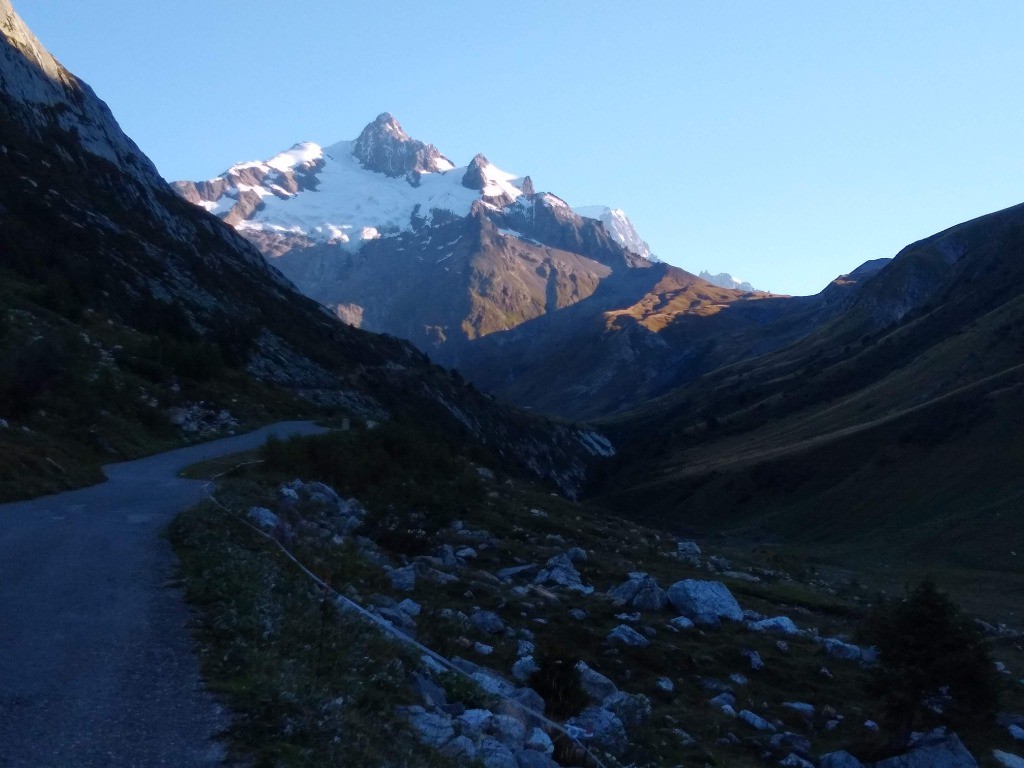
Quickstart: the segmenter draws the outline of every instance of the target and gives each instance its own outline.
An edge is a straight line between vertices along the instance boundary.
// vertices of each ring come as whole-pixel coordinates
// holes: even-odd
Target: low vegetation
[[[994,721],[999,702],[1000,684],[990,648],[980,628],[930,581],[923,581],[903,601],[879,604],[869,615],[860,633],[864,640],[878,648],[879,662],[873,671],[869,689],[883,704],[884,720],[896,746],[907,746],[912,734],[922,723],[933,726],[945,724],[958,729],[983,729]]]
[[[542,695],[548,714],[562,721],[595,704],[581,691],[576,666],[581,660],[639,707],[625,752],[601,754],[604,764],[760,766],[767,751],[780,759],[804,743],[816,755],[843,748],[867,758],[884,755],[894,742],[886,703],[871,686],[879,669],[831,654],[824,638],[853,638],[877,601],[870,589],[747,546],[682,557],[671,534],[620,519],[597,507],[570,502],[519,479],[491,471],[416,429],[397,424],[272,443],[262,453],[263,463],[246,465],[221,484],[217,499],[239,516],[256,507],[272,511],[281,526],[271,532],[332,587],[465,668],[514,679],[510,671],[524,658],[524,641],[537,669],[513,685],[529,685]],[[387,724],[388,742],[409,759],[439,760],[399,707],[426,704],[414,676],[432,672],[352,614],[329,613],[323,663],[318,663],[321,598],[273,546],[215,505],[206,504],[183,515],[171,530],[191,596],[199,611],[205,673],[240,714],[231,741],[251,757],[284,765],[313,765],[339,758],[333,745],[337,722],[299,725],[301,712],[320,712],[329,697],[349,699],[376,670],[396,669],[384,696],[360,701],[355,713],[339,715],[349,729],[378,719]],[[665,587],[685,577],[727,584],[748,614],[744,622],[682,628],[669,625],[674,613],[635,609],[606,595],[635,571],[643,571]],[[454,674],[432,675],[454,707],[498,709],[501,698]],[[355,533],[338,535],[338,515],[308,488],[320,480],[367,510]],[[594,588],[593,595],[534,581],[546,561],[572,550],[583,585]],[[983,722],[960,733],[984,764],[990,745],[1013,748],[1005,731]],[[1012,670],[1024,665],[1018,636],[997,633],[984,642]],[[791,616],[801,630],[796,634],[755,633],[745,624],[764,616]],[[709,701],[725,691],[733,697],[733,710],[754,712],[772,728],[761,732]],[[609,643],[608,634],[624,624],[648,638],[646,648]],[[995,681],[1009,708],[1024,706],[1023,689],[1005,674]],[[561,765],[586,764],[586,757],[551,730]],[[503,628],[492,634],[475,617],[493,611]],[[397,572],[418,574],[411,585],[399,583]],[[398,607],[404,600],[416,605],[414,618]],[[516,566],[525,570],[510,576],[495,574]]]
[[[127,327],[106,315],[79,307],[74,322],[44,306],[29,288],[0,269],[5,280],[0,289],[0,393],[0,501],[9,501],[83,486],[102,480],[100,465],[145,455],[197,440],[244,430],[287,416],[314,414],[314,409],[283,390],[256,381],[224,362],[216,347],[159,334],[148,334]]]

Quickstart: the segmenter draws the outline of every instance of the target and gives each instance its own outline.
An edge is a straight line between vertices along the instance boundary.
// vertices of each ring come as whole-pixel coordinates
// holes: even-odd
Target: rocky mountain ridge
[[[5,354],[17,354],[45,329],[70,338],[79,327],[91,338],[98,328],[116,328],[132,345],[113,343],[91,362],[107,370],[89,374],[89,382],[111,374],[125,387],[139,375],[151,378],[144,402],[167,400],[175,407],[191,407],[175,401],[175,376],[244,379],[277,388],[323,408],[353,409],[364,416],[436,418],[439,429],[459,432],[518,458],[529,471],[541,471],[569,493],[578,493],[595,445],[592,433],[526,416],[494,403],[434,366],[407,343],[363,332],[341,323],[303,296],[236,231],[173,193],[91,89],[60,66],[18,18],[9,2],[0,3],[0,190],[0,269],[4,270]],[[17,397],[25,414],[66,410],[68,420],[82,423],[82,439],[105,445],[92,422],[103,407],[74,409],[60,387],[75,387],[74,379],[60,379],[40,362],[6,371],[0,386]],[[313,184],[318,157],[301,146],[275,165],[238,169],[240,183],[271,178],[279,193]],[[367,162],[444,163],[427,148],[416,146],[411,155],[397,157],[386,142],[365,141],[362,145]],[[405,145],[385,120],[378,133]]]
[[[601,206],[573,208],[554,194],[536,191],[532,179],[505,173],[479,154],[465,168],[450,168],[448,159],[409,137],[386,112],[365,128],[359,140],[326,147],[304,143],[264,163],[241,163],[210,182],[176,182],[178,193],[231,223],[304,292],[353,325],[406,338],[443,365],[456,367],[479,386],[522,405],[569,417],[590,417],[629,408],[720,365],[797,339],[828,313],[824,302],[765,300],[766,295],[719,286],[658,260],[622,211]],[[363,164],[361,146],[390,146],[389,156],[407,158],[382,172]],[[565,350],[573,350],[574,363],[565,365]]]

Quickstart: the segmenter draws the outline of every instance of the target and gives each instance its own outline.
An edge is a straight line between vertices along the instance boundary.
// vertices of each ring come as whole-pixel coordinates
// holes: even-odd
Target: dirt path
[[[270,434],[285,435],[323,431],[309,422],[286,422],[243,435],[105,467],[109,481],[93,487],[0,507],[0,768],[184,767],[217,765],[224,755],[215,737],[228,724],[224,711],[202,687],[194,648],[186,628],[188,613],[180,590],[167,586],[176,565],[169,545],[160,534],[176,513],[198,499],[203,482],[177,478],[180,469],[201,460],[256,447]]]

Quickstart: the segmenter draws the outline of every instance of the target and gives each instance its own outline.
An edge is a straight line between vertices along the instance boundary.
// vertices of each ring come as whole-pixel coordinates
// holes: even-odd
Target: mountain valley
[[[30,629],[0,620],[0,766],[56,765],[54,730],[110,735],[75,752],[73,765],[149,764],[148,724],[134,714],[157,706],[126,657],[202,679],[228,723],[215,746],[188,732],[192,757],[164,754],[167,764],[450,766],[513,768],[782,765],[798,768],[1015,768],[1024,738],[1024,257],[1024,204],[967,221],[852,269],[812,296],[775,296],[725,274],[693,274],[660,259],[620,208],[573,205],[478,155],[461,167],[383,112],[352,141],[298,144],[266,161],[241,162],[210,180],[167,183],[90,87],[59,64],[5,0],[0,0],[0,501],[0,578],[14,596],[10,616],[47,615]],[[298,418],[308,436],[279,440],[151,477],[126,461],[220,438]],[[193,640],[174,658],[122,636],[97,660],[73,648],[81,615],[71,584],[111,598],[91,601],[89,621],[115,632],[137,621]],[[132,575],[138,599],[123,599],[112,530],[167,527],[145,545],[176,570]],[[102,695],[119,708],[111,723],[62,723],[52,704],[73,690],[77,712],[90,710],[75,670],[112,669]],[[24,638],[52,636],[61,679],[32,684]],[[172,522],[136,507],[107,475],[151,499],[190,498]],[[73,523],[79,533],[55,556],[45,545]],[[182,626],[152,623],[170,605]],[[900,700],[902,674],[923,683]],[[60,493],[84,488],[95,509]]]

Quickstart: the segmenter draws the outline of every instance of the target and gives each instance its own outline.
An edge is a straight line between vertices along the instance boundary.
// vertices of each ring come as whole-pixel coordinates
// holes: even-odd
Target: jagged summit
[[[364,168],[395,178],[410,174],[414,175],[451,170],[455,165],[432,145],[411,138],[391,114],[384,112],[365,127],[353,145],[352,153]]]
[[[407,141],[411,139],[394,116],[388,112],[382,112],[370,123],[363,129],[363,134],[375,132],[392,136],[400,141]]]
[[[464,187],[475,190],[482,191],[488,182],[487,168],[490,164],[486,157],[482,153],[478,153],[472,160],[466,170],[461,182]]]

